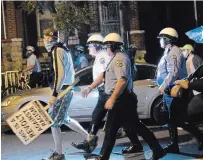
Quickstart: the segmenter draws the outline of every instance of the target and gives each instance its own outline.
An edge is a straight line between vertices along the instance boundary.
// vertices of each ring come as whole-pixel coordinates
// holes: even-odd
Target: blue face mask
[[[51,42],[46,40],[42,40],[44,41],[45,48],[46,48],[49,53],[54,45],[55,44],[57,43],[55,42]]]

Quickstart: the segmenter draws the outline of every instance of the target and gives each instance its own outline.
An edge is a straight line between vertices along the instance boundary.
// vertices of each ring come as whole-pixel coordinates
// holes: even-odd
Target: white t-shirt
[[[108,54],[108,53],[104,51],[100,51],[95,58],[95,60],[93,64],[93,80],[95,81],[96,79],[99,75],[101,73],[107,70],[106,69],[106,68],[109,63],[111,59],[111,58]],[[100,86],[101,86],[104,84],[102,83]]]
[[[33,65],[34,65],[34,68],[31,70],[27,72],[30,74],[32,74],[32,72],[41,72],[41,67],[39,62],[36,56],[37,55],[32,54],[27,60],[27,67]]]

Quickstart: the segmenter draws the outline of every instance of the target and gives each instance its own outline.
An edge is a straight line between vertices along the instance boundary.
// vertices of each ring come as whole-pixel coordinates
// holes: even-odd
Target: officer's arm
[[[98,86],[103,83],[104,72],[101,72],[94,82],[88,87],[91,89],[92,89]]]
[[[53,60],[55,60],[54,64],[55,76],[54,89],[53,96],[57,96],[63,84],[63,81],[65,77],[65,70],[63,62],[63,49],[59,48],[57,48],[57,52],[55,56],[54,54],[55,59]]]
[[[180,73],[179,73],[181,69],[182,64],[182,60],[183,60],[181,56],[179,55],[178,54],[181,54],[179,53],[177,54],[173,54],[172,54],[168,63],[170,64],[168,64],[169,66],[167,68],[169,72],[163,83],[160,87],[160,88],[164,89],[168,86],[172,85],[174,81],[178,79],[177,78]]]

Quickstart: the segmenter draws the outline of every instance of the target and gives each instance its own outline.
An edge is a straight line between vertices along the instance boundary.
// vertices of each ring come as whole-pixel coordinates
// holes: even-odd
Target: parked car
[[[159,94],[157,86],[153,84],[156,70],[156,66],[151,64],[146,64],[136,63],[138,71],[136,75],[137,78],[134,82],[134,91],[138,97],[138,112],[140,119],[146,119],[153,118],[153,110],[156,105],[161,101],[161,95]],[[77,85],[73,88],[74,92],[73,98],[70,105],[69,112],[70,117],[74,118],[80,122],[87,122],[91,121],[91,115],[93,110],[97,103],[98,95],[97,89],[93,89],[87,98],[83,98],[81,95],[81,91],[91,84],[93,80],[92,75],[92,66],[87,67],[81,70],[76,73],[76,78],[80,79]],[[44,105],[46,105],[52,93],[51,89],[48,87],[46,88],[36,88],[18,92],[14,94],[10,95],[3,99],[1,104],[2,110],[2,128],[7,126],[5,122],[6,118],[7,118],[17,111],[27,103],[33,100],[38,100]],[[151,87],[148,86],[151,85]]]

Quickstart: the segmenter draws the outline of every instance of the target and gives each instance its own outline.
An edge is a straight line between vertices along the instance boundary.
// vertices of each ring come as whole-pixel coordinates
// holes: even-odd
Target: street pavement
[[[26,146],[13,134],[9,133],[10,134],[2,134],[1,139],[1,160],[40,160],[45,157],[49,156],[51,152],[50,150],[54,148],[52,136],[49,131],[43,134],[30,144]],[[197,151],[197,143],[195,139],[189,134],[183,130],[179,130],[179,145],[181,154],[168,154],[161,160],[180,160],[203,159],[203,152]],[[64,130],[62,133],[63,148],[65,153],[66,160],[85,160],[84,156],[87,155],[82,150],[78,150],[72,147],[71,144],[73,142],[79,142],[85,139],[79,134],[70,130]],[[121,151],[124,146],[130,145],[128,138],[123,138],[117,140],[111,156],[110,160],[143,160],[148,159],[152,154],[148,146],[141,137],[139,137],[144,147],[144,152],[139,153],[135,154],[121,155]],[[151,128],[155,134],[162,146],[166,146],[168,142],[169,138],[168,132],[166,128],[161,128],[155,126]],[[92,154],[99,154],[102,144],[104,136],[104,133],[101,129],[98,134],[99,136],[99,142],[98,146]],[[200,129],[203,131],[203,128]]]

